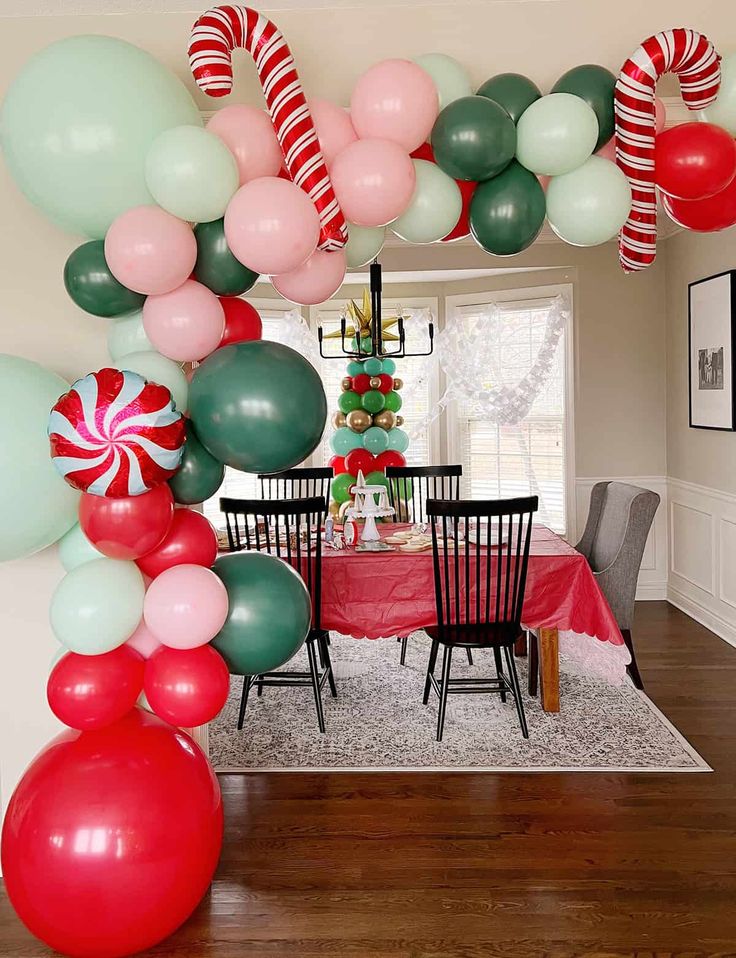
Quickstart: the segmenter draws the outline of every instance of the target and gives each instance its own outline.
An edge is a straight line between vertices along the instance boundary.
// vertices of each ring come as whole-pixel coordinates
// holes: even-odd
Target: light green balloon
[[[409,443],[409,437],[407,433],[400,428],[393,428],[388,431],[388,449],[403,453],[408,449]]]
[[[50,411],[61,395],[68,391],[70,385],[59,376],[36,363],[16,356],[0,354],[0,561],[15,559],[33,554],[55,542],[76,522],[79,493],[66,483],[54,467],[50,455],[47,429]]]
[[[77,522],[58,542],[59,558],[64,568],[68,572],[87,562],[105,557],[102,553],[93,546]]]
[[[49,674],[51,673],[56,665],[69,651],[64,645],[60,645],[58,649],[51,658],[48,669]]]
[[[113,362],[119,361],[122,357],[134,352],[155,351],[145,332],[142,319],[142,310],[129,315],[111,320],[108,331],[107,340],[108,352]]]
[[[50,622],[55,636],[67,649],[85,655],[102,654],[116,648],[128,639],[139,624],[142,616],[145,587],[143,576],[134,562],[102,558],[82,564],[66,575],[58,585],[51,599]]]
[[[550,180],[546,193],[547,215],[551,227],[558,236],[568,243],[578,246],[594,246],[606,242],[616,236],[628,217],[631,206],[631,190],[626,176],[616,164],[600,156],[592,156],[583,165],[569,173],[554,177]]]
[[[518,121],[516,157],[521,165],[537,175],[558,176],[569,172],[582,165],[594,150],[598,136],[598,120],[592,108],[580,97],[566,93],[554,93],[539,98],[526,109]]]
[[[474,91],[468,74],[464,67],[453,57],[440,53],[428,53],[413,59],[420,66],[432,77],[438,92],[440,111],[450,103],[459,98],[472,95]]]
[[[83,35],[62,39],[41,50],[27,62],[9,89],[0,116],[1,140],[6,162],[19,188],[34,205],[65,229],[94,238],[103,238],[113,219],[129,208],[153,202],[144,177],[145,157],[153,141],[163,130],[183,124],[202,125],[197,107],[183,83],[159,61],[140,48],[114,37]]]
[[[369,263],[380,253],[385,241],[385,227],[365,227],[347,223],[348,241],[344,249],[348,268],[355,268],[363,266]]]
[[[239,175],[234,156],[220,138],[199,126],[185,125],[166,130],[155,139],[148,152],[145,164],[146,182],[152,196],[161,207],[179,218],[197,223],[208,222],[223,217],[229,201],[239,186]]]
[[[732,136],[736,136],[736,54],[732,54],[721,59],[721,81],[718,95],[716,101],[706,109],[698,112],[698,118],[725,128]]]
[[[391,230],[402,239],[413,244],[426,244],[438,241],[448,234],[456,226],[462,210],[462,197],[457,182],[435,164],[425,160],[413,159],[416,176],[416,184],[412,200],[402,215],[390,225]]]
[[[167,387],[170,391],[177,410],[183,412],[187,411],[189,385],[182,369],[177,363],[154,351],[142,351],[128,354],[116,361],[115,368],[136,372],[147,380]]]

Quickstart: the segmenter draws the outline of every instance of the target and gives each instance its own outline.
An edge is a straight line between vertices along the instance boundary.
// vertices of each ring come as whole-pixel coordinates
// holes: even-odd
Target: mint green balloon
[[[77,522],[58,542],[59,558],[64,568],[68,572],[87,562],[106,557],[94,547]]]
[[[68,391],[69,383],[38,364],[17,356],[0,354],[0,561],[20,558],[33,554],[55,542],[68,531],[77,520],[79,493],[66,483],[56,470],[51,460],[47,430],[50,410],[62,394]]]
[[[363,447],[363,435],[352,431],[347,427],[339,427],[332,435],[329,440],[332,451],[337,455],[344,456],[351,451]]]
[[[388,449],[399,452],[403,454],[408,449],[409,443],[409,438],[407,433],[403,430],[399,428],[392,428],[387,432]]]
[[[720,65],[721,71],[721,81],[717,98],[714,103],[704,110],[698,112],[698,118],[702,120],[725,128],[732,136],[736,136],[736,54],[732,54],[722,58]]]
[[[554,177],[550,180],[546,193],[547,218],[554,232],[564,241],[573,245],[587,247],[604,243],[616,236],[628,217],[631,206],[631,190],[626,176],[616,164],[602,157],[592,156],[580,167],[566,174]]]
[[[387,432],[383,428],[376,426],[370,426],[362,435],[362,443],[363,447],[374,455],[378,455],[387,450],[389,441]]]
[[[154,351],[154,347],[146,335],[142,320],[142,310],[130,315],[116,319],[110,321],[107,338],[108,353],[113,362],[117,362],[124,356],[137,352]]]
[[[363,227],[349,222],[347,226],[348,234],[348,241],[344,249],[348,268],[356,268],[366,265],[378,256],[384,244],[386,231],[385,227]]]
[[[55,636],[69,650],[85,655],[102,654],[116,648],[128,639],[139,624],[142,616],[145,587],[143,576],[134,562],[102,558],[84,563],[71,571],[62,579],[52,596],[50,610],[50,623]]]
[[[61,39],[35,54],[25,65],[8,90],[0,116],[1,143],[6,162],[15,181],[30,201],[64,229],[94,238],[103,238],[112,221],[128,208],[153,202],[144,175],[145,157],[156,136],[166,129],[184,124],[201,125],[200,113],[185,86],[171,71],[144,50],[115,37],[84,35]]]
[[[553,93],[539,98],[526,109],[518,120],[516,156],[520,164],[537,175],[557,176],[570,172],[583,164],[593,152],[597,142],[599,131],[598,121],[595,112],[581,97],[568,93]]]
[[[425,160],[413,159],[416,176],[416,184],[412,200],[402,215],[390,225],[391,230],[402,239],[413,244],[428,244],[440,240],[455,228],[462,210],[462,197],[456,181],[433,163]]]
[[[438,92],[440,111],[450,103],[457,99],[474,94],[470,78],[465,68],[454,58],[442,53],[427,53],[414,58],[414,62],[424,69],[431,77],[434,82]]]
[[[155,139],[146,156],[145,169],[146,183],[154,199],[163,209],[182,219],[198,223],[209,222],[223,217],[229,201],[239,187],[239,175],[234,156],[220,138],[199,126],[185,125],[164,131]]]
[[[370,376],[379,376],[384,370],[383,365],[384,365],[381,359],[377,357],[373,357],[366,359],[363,363],[363,368],[358,372],[363,372]]]
[[[189,385],[182,369],[177,363],[153,351],[141,351],[122,356],[115,364],[115,368],[136,372],[147,380],[167,387],[171,393],[177,409],[182,412],[187,411]]]
[[[394,374],[396,370],[396,364],[394,360],[390,358],[384,358],[382,361],[383,369],[383,373],[390,375]]]

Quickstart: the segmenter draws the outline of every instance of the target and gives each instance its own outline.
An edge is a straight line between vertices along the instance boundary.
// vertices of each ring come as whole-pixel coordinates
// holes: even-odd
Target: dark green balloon
[[[481,247],[490,253],[501,256],[512,255],[525,249],[534,241],[544,222],[546,210],[545,194],[536,176],[514,160],[500,175],[485,183],[480,184],[474,193],[470,208],[470,224],[472,234]]]
[[[141,309],[146,297],[123,286],[111,273],[104,256],[104,240],[94,240],[84,244],[73,251],[67,259],[64,269],[64,284],[71,299],[82,309],[94,315],[107,318],[122,316]]]
[[[201,503],[213,496],[219,490],[224,478],[224,465],[212,457],[201,444],[194,433],[191,423],[186,421],[186,438],[180,467],[168,482],[177,503],[188,505]]]
[[[317,446],[324,430],[327,413],[327,403],[321,380],[313,366],[297,351],[272,341],[260,340],[239,343],[217,349],[195,371],[189,391],[189,415],[198,438],[211,455],[235,469],[255,473],[272,473],[293,467],[304,460]]]
[[[238,296],[251,289],[260,276],[240,263],[231,252],[225,237],[223,219],[219,219],[197,225],[194,230],[197,243],[197,258],[194,271],[195,279],[207,287],[218,296]]]
[[[431,143],[437,165],[450,176],[456,179],[471,181],[481,181],[497,175],[505,168],[514,156],[516,147],[516,129],[513,121],[507,112],[493,100],[477,95],[458,98],[443,109],[437,119],[431,134]]]
[[[492,99],[505,109],[516,124],[523,113],[533,102],[541,97],[541,91],[534,82],[522,74],[514,73],[502,73],[494,76],[481,85],[476,94]]]
[[[212,568],[226,586],[229,603],[228,615],[225,625],[211,643],[224,658],[232,674],[253,675],[276,669],[292,658],[303,644],[311,625],[311,600],[305,584],[293,567],[277,557],[257,552],[241,552],[219,557]]]
[[[395,413],[401,409],[402,405],[402,399],[398,392],[391,390],[385,396],[385,404],[384,408]]]
[[[594,64],[585,64],[569,70],[558,79],[551,92],[556,93],[562,92],[575,95],[585,100],[595,113],[599,124],[599,135],[595,150],[597,151],[610,140],[615,131],[614,96],[616,77],[605,67]]]

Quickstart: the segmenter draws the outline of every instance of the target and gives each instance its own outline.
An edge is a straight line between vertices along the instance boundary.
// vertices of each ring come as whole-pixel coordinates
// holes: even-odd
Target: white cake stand
[[[355,486],[350,490],[354,498],[354,505],[347,509],[347,515],[354,519],[360,518],[364,519],[364,524],[360,538],[364,548],[374,551],[390,551],[391,547],[381,542],[380,537],[376,524],[376,519],[393,516],[395,511],[388,501],[388,491],[385,486],[378,484],[366,484],[362,471],[359,471]]]

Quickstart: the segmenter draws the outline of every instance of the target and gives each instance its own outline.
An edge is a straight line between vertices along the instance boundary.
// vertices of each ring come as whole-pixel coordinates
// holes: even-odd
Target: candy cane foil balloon
[[[319,248],[330,251],[341,249],[347,241],[345,220],[336,198],[289,46],[278,28],[268,19],[252,9],[240,6],[220,6],[208,10],[196,21],[191,34],[189,48],[190,67],[198,86],[210,96],[219,97],[228,94],[232,88],[232,52],[234,48],[245,48],[253,57],[271,118],[292,180],[308,194],[318,212],[321,225]]]
[[[690,29],[678,28],[656,34],[645,41],[624,64],[616,84],[615,97],[617,163],[628,178],[632,191],[632,207],[630,215],[620,234],[620,261],[624,270],[630,272],[645,269],[656,257],[657,219],[655,179],[655,89],[657,80],[665,73],[672,72],[678,76],[683,99],[690,110],[704,109],[715,100],[720,84],[720,58],[712,44],[706,37]]]

